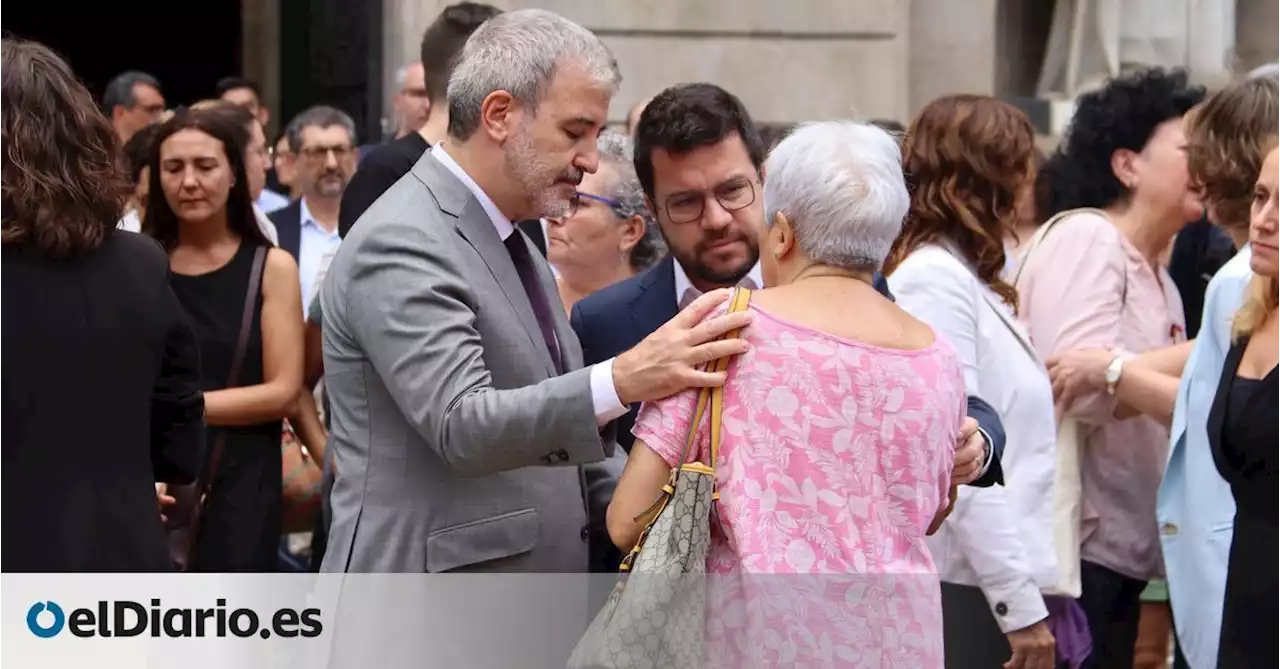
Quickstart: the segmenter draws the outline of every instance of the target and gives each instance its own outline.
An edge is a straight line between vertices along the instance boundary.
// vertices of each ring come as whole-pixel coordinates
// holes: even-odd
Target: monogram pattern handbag
[[[568,663],[569,669],[624,669],[640,668],[683,669],[703,666],[703,645],[706,619],[705,572],[710,543],[713,506],[718,497],[714,468],[720,442],[723,387],[701,390],[681,458],[682,466],[673,469],[657,501],[635,520],[646,525],[635,546],[621,563],[620,571],[624,574],[572,653]],[[709,404],[710,408],[710,463],[688,462],[690,450],[695,451],[696,434]],[[750,291],[740,288],[734,293],[729,312],[745,310],[750,301]],[[730,358],[720,358],[709,365],[714,372],[726,371]],[[737,337],[736,330],[725,337]]]

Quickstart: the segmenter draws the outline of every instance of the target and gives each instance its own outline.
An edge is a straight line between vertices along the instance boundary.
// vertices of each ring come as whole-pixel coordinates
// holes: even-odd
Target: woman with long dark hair
[[[188,483],[195,477],[203,445],[202,399],[198,382],[200,362],[195,336],[167,280],[168,266],[164,253],[153,241],[115,228],[132,188],[119,166],[117,137],[91,96],[61,59],[38,43],[6,39],[0,45],[0,117],[3,125],[3,322],[3,541],[2,571],[162,571],[172,569],[153,485],[157,481]]]
[[[1047,620],[1050,613],[1041,590],[1056,584],[1058,575],[1052,533],[1056,435],[1052,394],[1046,370],[1017,319],[1017,292],[1003,277],[1006,238],[1013,232],[1031,195],[1035,172],[1034,129],[1024,114],[1009,104],[987,96],[955,95],[934,100],[909,125],[903,141],[903,169],[911,196],[909,212],[883,268],[895,299],[907,312],[929,324],[956,347],[965,372],[966,392],[987,398],[1001,416],[1010,441],[1001,459],[1007,484],[988,488],[961,487],[953,514],[928,542],[941,574],[947,667],[1054,667],[1054,639]]]
[[[167,250],[172,274],[171,282],[198,335],[204,362],[202,376],[211,451],[203,473],[210,486],[199,524],[191,568],[203,571],[274,571],[281,528],[281,420],[290,413],[301,387],[303,338],[301,303],[296,264],[286,252],[274,248],[262,233],[254,214],[242,152],[245,129],[223,115],[207,110],[182,110],[163,125],[156,139],[150,173],[151,182],[143,229]]]

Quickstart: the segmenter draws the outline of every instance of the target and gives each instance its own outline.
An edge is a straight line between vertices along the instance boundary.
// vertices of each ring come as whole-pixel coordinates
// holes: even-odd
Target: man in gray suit
[[[615,442],[607,425],[634,402],[660,398],[687,388],[723,384],[723,376],[698,371],[700,363],[746,350],[742,340],[717,341],[719,336],[750,321],[749,313],[730,314],[698,324],[728,293],[709,294],[629,352],[584,369],[580,346],[560,305],[550,270],[512,221],[565,215],[583,174],[597,169],[596,140],[619,82],[617,65],[606,47],[588,30],[545,10],[522,10],[499,15],[482,25],[469,39],[448,87],[449,136],[367,210],[333,259],[322,295],[326,381],[332,404],[331,446],[336,457],[329,542],[322,572],[586,572],[589,483],[585,466],[614,456]],[[610,475],[599,478],[609,490]]]

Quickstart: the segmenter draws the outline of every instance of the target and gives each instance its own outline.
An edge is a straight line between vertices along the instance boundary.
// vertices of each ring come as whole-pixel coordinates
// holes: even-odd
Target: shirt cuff
[[[614,358],[605,361],[592,366],[590,374],[590,381],[592,400],[598,427],[603,427],[612,421],[627,413],[628,409],[620,401],[614,384],[612,370]]]
[[[994,458],[995,454],[994,444],[990,436],[986,431],[979,427],[978,431],[987,443],[986,456],[978,475],[978,479],[986,475]]]

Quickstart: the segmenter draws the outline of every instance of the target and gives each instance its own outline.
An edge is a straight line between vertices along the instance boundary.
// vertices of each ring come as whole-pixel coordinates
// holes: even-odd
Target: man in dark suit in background
[[[671,253],[645,273],[608,287],[578,302],[570,318],[588,365],[626,351],[669,320],[697,296],[712,289],[738,285],[763,289],[758,262],[759,251],[755,237],[763,211],[758,190],[747,206],[726,208],[722,191],[743,180],[759,180],[766,152],[759,133],[739,99],[711,84],[688,84],[667,89],[646,105],[636,129],[634,158],[637,175]],[[978,397],[969,397],[969,414],[977,423],[977,431],[966,430],[957,451],[955,475],[956,483],[987,486],[1003,482],[999,459],[1005,442],[1004,431],[996,412]],[[618,422],[618,443],[629,450],[634,440],[630,432],[639,407],[634,405]],[[686,212],[701,199],[701,216],[673,220],[670,211]],[[883,278],[877,275],[876,288],[891,298]]]
[[[296,183],[303,197],[268,215],[278,232],[279,246],[293,255],[298,264],[303,303],[308,305],[315,295],[315,280],[327,255],[341,240],[338,231],[339,206],[346,188],[355,169],[355,153],[356,139],[354,121],[345,113],[335,108],[321,105],[309,108],[290,122],[286,131],[290,148],[296,157]]]

